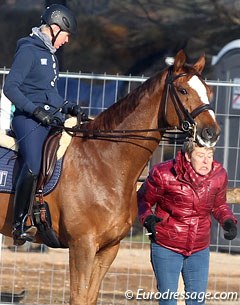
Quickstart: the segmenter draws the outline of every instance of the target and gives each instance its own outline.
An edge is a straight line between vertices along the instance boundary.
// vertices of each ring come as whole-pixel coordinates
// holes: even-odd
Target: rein
[[[82,127],[79,124],[73,127],[66,127],[62,125],[61,126],[57,125],[50,125],[54,128],[58,129],[63,130],[73,137],[76,137],[88,139],[129,139],[148,140],[152,140],[158,142],[160,141],[156,137],[140,135],[136,135],[136,133],[162,132],[164,132],[164,135],[162,135],[162,141],[166,141],[170,139],[174,139],[176,141],[182,139],[176,137],[178,135],[181,135],[185,139],[187,135],[185,131],[177,129],[177,126],[171,127],[161,128],[147,129],[113,130],[105,130],[97,129],[93,130],[80,128]],[[165,134],[174,135],[174,138]]]
[[[200,106],[195,109],[190,113],[188,111],[183,105],[177,93],[174,85],[174,81],[181,77],[184,77],[190,75],[197,75],[198,77],[202,77],[196,73],[182,73],[178,75],[173,76],[173,66],[168,67],[168,72],[165,83],[166,85],[166,90],[164,106],[165,115],[167,111],[167,103],[169,95],[170,95],[172,101],[180,123],[181,129],[177,126],[171,127],[148,129],[114,130],[109,130],[95,129],[97,130],[83,129],[81,123],[73,127],[69,127],[52,125],[52,127],[60,128],[64,130],[72,136],[78,137],[89,138],[141,138],[141,136],[133,135],[131,134],[133,133],[163,132],[175,135],[179,134],[183,135],[190,134],[195,140],[196,134],[196,130],[197,126],[194,120],[198,115],[205,111],[210,110],[214,111],[209,104],[205,104]],[[168,138],[172,138],[163,135],[163,137]],[[142,136],[145,140],[147,137]],[[80,132],[83,135],[79,135]]]

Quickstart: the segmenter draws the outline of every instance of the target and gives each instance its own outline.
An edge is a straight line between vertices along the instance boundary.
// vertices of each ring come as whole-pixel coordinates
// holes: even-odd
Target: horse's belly
[[[0,193],[0,231],[3,235],[10,236],[11,236],[12,227],[13,211],[13,195],[12,195],[5,193]]]

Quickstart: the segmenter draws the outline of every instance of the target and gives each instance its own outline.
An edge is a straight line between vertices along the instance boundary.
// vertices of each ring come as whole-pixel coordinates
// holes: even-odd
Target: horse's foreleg
[[[89,305],[93,305],[97,304],[97,300],[100,288],[101,282],[116,256],[118,252],[120,243],[118,244],[101,250],[96,254],[94,262],[93,275],[92,273],[90,284],[88,298]]]
[[[70,242],[69,247],[69,255],[70,277],[70,305],[88,305],[89,303],[88,298],[88,294],[89,284],[91,276],[93,269],[94,260],[96,252],[96,246],[94,242],[86,236],[80,239],[76,240]]]

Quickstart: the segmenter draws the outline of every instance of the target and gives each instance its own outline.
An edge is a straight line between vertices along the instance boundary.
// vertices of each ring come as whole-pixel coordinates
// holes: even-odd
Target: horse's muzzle
[[[207,141],[209,141],[213,139],[215,134],[215,130],[214,132],[213,128],[204,128],[201,133],[202,140],[203,139]]]
[[[197,132],[196,140],[200,146],[210,147],[214,147],[216,144],[219,138],[220,132],[220,130],[217,130],[211,127],[207,127],[209,128],[203,128],[201,131]]]

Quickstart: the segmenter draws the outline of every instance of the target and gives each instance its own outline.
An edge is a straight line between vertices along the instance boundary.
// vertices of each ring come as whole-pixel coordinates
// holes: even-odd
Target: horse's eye
[[[178,90],[181,94],[186,95],[188,94],[187,90],[183,88],[179,87],[181,88],[178,88]]]

